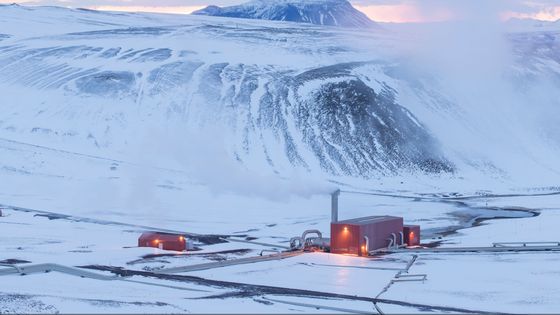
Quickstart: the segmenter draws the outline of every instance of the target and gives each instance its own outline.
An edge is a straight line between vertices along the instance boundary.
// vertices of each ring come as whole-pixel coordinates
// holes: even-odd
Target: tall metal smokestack
[[[338,189],[332,193],[331,196],[331,222],[335,223],[338,222],[338,198],[340,194],[340,189]]]

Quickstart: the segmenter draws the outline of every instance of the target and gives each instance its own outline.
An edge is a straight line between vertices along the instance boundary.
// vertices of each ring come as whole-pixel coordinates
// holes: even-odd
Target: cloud
[[[436,9],[428,12],[419,6],[412,3],[406,3],[402,3],[366,5],[368,4],[355,4],[355,7],[366,14],[370,18],[375,21],[380,22],[406,23],[425,22],[429,21],[434,22],[449,20],[451,16],[450,12],[444,9]]]
[[[351,2],[358,8],[367,14],[372,19],[383,22],[437,22],[449,20],[468,20],[477,19],[481,20],[496,19],[502,19],[505,17],[517,17],[532,18],[544,20],[557,20],[560,16],[560,0],[536,0],[532,1],[522,0],[355,0]]]
[[[556,21],[560,19],[560,5],[555,6],[540,8],[538,11],[529,13],[523,12],[508,11],[503,14],[504,18],[524,18],[522,19],[530,18],[545,21]]]
[[[548,140],[558,147],[560,130],[552,117],[558,117],[558,89],[554,86],[555,82],[546,71],[541,75],[524,71],[532,68],[531,53],[520,55],[505,35],[507,24],[502,22],[503,12],[517,12],[531,17],[555,3],[551,2],[528,3],[524,1],[477,0],[461,1],[426,0],[421,3],[424,10],[443,9],[449,10],[453,17],[451,21],[435,24],[402,26],[394,29],[410,30],[401,42],[403,68],[410,72],[411,76],[442,94],[461,109],[460,124],[432,123],[432,127],[445,148],[461,157],[470,156],[493,162],[512,176],[525,176],[527,170],[535,166],[552,168],[555,162],[550,157],[558,155],[552,148],[543,143]],[[532,43],[527,39],[527,46]]]

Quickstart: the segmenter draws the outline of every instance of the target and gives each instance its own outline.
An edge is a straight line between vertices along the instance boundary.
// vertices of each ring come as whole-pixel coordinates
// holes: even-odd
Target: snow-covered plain
[[[143,310],[158,312],[230,312],[238,309],[247,312],[338,312],[342,309],[365,312],[374,312],[372,303],[338,298],[312,298],[287,294],[255,293],[237,296],[239,289],[194,283],[190,281],[168,281],[137,276],[124,278],[144,283],[107,282],[52,273],[45,274],[3,276],[2,298],[5,312],[53,312],[136,312]],[[556,285],[559,275],[557,269],[560,253],[472,254],[421,254],[408,272],[412,274],[428,274],[426,282],[395,283],[379,298],[402,302],[406,305],[379,303],[378,307],[387,312],[439,312],[450,306],[460,312],[469,310],[520,313],[553,313],[557,310],[560,293]],[[50,218],[41,214],[4,209],[2,220],[2,258],[17,259],[34,263],[56,263],[68,266],[98,265],[120,267],[130,270],[152,270],[254,256],[267,247],[235,242],[212,245],[196,244],[204,250],[186,254],[135,247],[138,236],[145,228]],[[320,253],[308,253],[280,261],[272,261],[191,272],[184,274],[211,280],[340,294],[347,296],[375,297],[412,258],[411,254],[393,254],[369,259]],[[514,197],[497,197],[465,202],[473,207],[494,208],[522,205],[540,213],[537,217],[486,221],[482,226],[464,229],[442,237],[436,235],[423,237],[423,243],[438,241],[447,246],[487,246],[500,241],[532,241],[555,240],[555,222],[559,219],[558,196]],[[274,218],[270,213],[268,222],[279,222],[271,228],[261,223],[244,222],[247,231],[237,231],[272,244],[287,245],[286,235],[293,235],[304,229],[318,227],[324,231],[329,219],[318,216],[307,220]],[[436,200],[426,203],[417,201],[414,209],[424,209],[424,218],[432,218],[436,222],[418,221],[423,227],[435,224],[441,216],[445,226],[450,219],[448,211],[461,211],[452,205],[438,206]],[[182,222],[178,220],[170,220],[156,226],[169,226],[182,230],[196,226],[205,231],[220,229],[220,225],[210,221]],[[386,207],[410,207],[410,201],[392,197],[375,197],[373,201],[384,200]],[[153,287],[153,283],[182,288]],[[361,212],[347,211],[344,215],[361,215]],[[316,310],[308,305],[318,305],[326,308]],[[293,305],[301,302],[307,306]]]
[[[101,265],[140,271],[256,256],[269,247],[246,243],[197,244],[202,250],[190,255],[136,247],[138,234],[150,228],[247,237],[286,247],[290,238],[312,227],[328,234],[330,217],[329,193],[335,189],[376,193],[372,195],[342,193],[340,218],[387,214],[404,216],[406,222],[422,225],[423,244],[437,243],[443,246],[487,246],[500,241],[559,241],[554,225],[559,221],[558,130],[555,121],[559,66],[555,41],[558,30],[553,24],[545,30],[525,27],[510,34],[517,54],[508,69],[509,78],[526,92],[512,97],[494,84],[496,96],[488,100],[488,90],[472,93],[475,81],[426,72],[422,66],[407,66],[407,47],[414,47],[406,30],[362,31],[263,21],[251,21],[208,17],[115,13],[45,7],[0,6],[0,202],[4,216],[0,218],[0,261],[12,259],[69,266]],[[411,254],[393,254],[369,259],[317,253],[310,253],[286,259],[186,273],[205,281],[159,279],[137,276],[109,282],[55,273],[1,276],[0,283],[0,313],[104,312],[113,313],[152,312],[179,313],[253,312],[257,313],[375,311],[371,302],[348,297],[376,297],[411,258]],[[427,282],[394,283],[380,298],[390,300],[377,306],[385,312],[463,312],[468,311],[556,313],[560,310],[557,267],[560,253],[518,254],[421,254],[409,273],[426,273]],[[395,90],[395,104],[407,109],[402,120],[426,135],[425,153],[452,163],[454,172],[424,173],[409,155],[383,151],[391,146],[378,142],[376,151],[353,150],[362,147],[354,118],[343,112],[325,125],[305,126],[302,116],[317,114],[311,96],[325,85],[358,79],[377,92]],[[344,295],[336,298],[265,292],[242,283]],[[266,97],[279,98],[286,92],[281,112],[265,104]],[[397,156],[407,161],[405,172],[398,171],[387,156]],[[340,128],[321,142],[308,142],[309,135],[327,134],[331,128]],[[380,126],[387,125],[393,116],[377,117]],[[353,143],[343,147],[336,134]],[[454,88],[464,84],[471,85],[459,94]],[[297,79],[305,83],[293,90],[291,84]],[[367,158],[369,152],[379,159],[379,165]],[[521,105],[534,100],[530,112]],[[209,280],[230,282],[221,286]],[[508,219],[483,221],[497,216]],[[51,213],[74,216],[66,219]]]

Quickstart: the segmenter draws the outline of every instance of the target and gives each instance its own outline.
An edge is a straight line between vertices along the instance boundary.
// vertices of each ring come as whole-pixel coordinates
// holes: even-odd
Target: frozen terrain
[[[0,6],[0,203],[4,216],[0,217],[0,264],[57,264],[95,273],[101,280],[56,272],[0,276],[0,313],[115,312],[215,313],[236,310],[258,313],[315,312],[375,312],[373,300],[382,312],[464,312],[559,313],[558,266],[560,256],[557,252],[492,254],[420,254],[408,272],[428,275],[425,282],[397,282],[383,290],[412,259],[412,254],[400,253],[365,259],[321,253],[307,253],[285,259],[174,274],[166,279],[154,272],[162,269],[260,256],[262,250],[283,249],[291,238],[312,227],[329,234],[330,193],[338,187],[349,192],[341,194],[341,218],[390,214],[422,226],[422,243],[429,246],[491,246],[494,241],[559,241],[555,228],[559,220],[560,136],[558,107],[560,68],[557,24],[514,23],[504,37],[504,54],[493,56],[457,41],[444,48],[439,40],[425,47],[431,25],[412,32],[405,26],[371,30],[348,29],[283,22],[232,19],[215,17],[117,13],[10,5]],[[139,234],[149,229],[203,234],[196,242],[199,251],[181,253],[136,247]],[[505,61],[494,69],[496,59]],[[463,28],[449,25],[460,34]],[[243,239],[267,244],[245,243]]]

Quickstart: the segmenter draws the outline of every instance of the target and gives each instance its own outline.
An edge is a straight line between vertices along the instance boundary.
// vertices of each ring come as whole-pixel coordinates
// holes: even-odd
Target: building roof
[[[345,220],[336,222],[337,224],[341,224],[362,225],[366,225],[374,223],[376,223],[398,219],[403,220],[403,218],[401,217],[389,216],[367,216],[369,217],[364,217]]]

